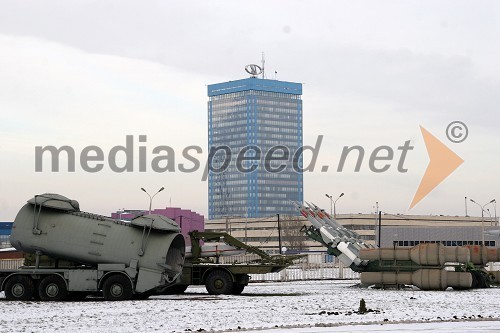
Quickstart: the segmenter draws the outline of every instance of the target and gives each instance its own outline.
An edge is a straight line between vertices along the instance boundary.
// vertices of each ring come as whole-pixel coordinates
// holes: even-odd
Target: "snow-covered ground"
[[[250,284],[241,296],[210,296],[202,286],[189,287],[185,295],[157,296],[145,301],[107,302],[99,300],[88,300],[81,302],[48,303],[44,302],[10,302],[0,298],[0,332],[145,332],[158,331],[163,332],[260,330],[277,333],[287,331],[295,327],[294,332],[385,331],[458,331],[467,332],[471,331],[484,332],[500,328],[500,288],[458,291],[380,290],[353,287],[357,281],[315,281],[259,283]],[[367,308],[375,311],[362,315],[356,313],[361,298],[365,299]],[[445,323],[441,321],[454,321],[454,323]],[[364,324],[355,326],[347,325]]]
[[[455,321],[451,322],[436,322],[414,323],[380,324],[359,324],[324,327],[297,328],[277,329],[250,331],[245,332],[258,333],[326,333],[350,332],[359,333],[370,332],[374,333],[385,332],[395,333],[400,332],[428,332],[451,333],[474,333],[497,332],[500,330],[498,321]]]

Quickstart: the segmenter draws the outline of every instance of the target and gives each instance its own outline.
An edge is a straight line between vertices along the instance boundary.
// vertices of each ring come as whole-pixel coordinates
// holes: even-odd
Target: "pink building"
[[[190,210],[171,207],[162,209],[156,209],[152,210],[152,214],[155,214],[165,216],[175,221],[180,227],[186,241],[186,245],[191,245],[188,233],[195,230],[200,231],[204,231],[204,216]],[[149,211],[137,210],[128,210],[124,209],[123,211],[119,211],[111,214],[111,217],[115,219],[125,220],[129,221],[140,215],[147,215]]]

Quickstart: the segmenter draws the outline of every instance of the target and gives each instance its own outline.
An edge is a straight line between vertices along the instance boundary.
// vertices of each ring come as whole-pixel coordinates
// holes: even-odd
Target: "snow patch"
[[[382,290],[350,287],[359,281],[329,280],[291,282],[253,283],[246,287],[242,296],[222,295],[218,296],[208,295],[203,286],[190,286],[184,295],[174,295],[156,296],[144,301],[106,302],[99,299],[92,299],[81,302],[9,302],[4,299],[0,300],[0,332],[23,331],[52,332],[148,332],[155,331],[168,332],[245,330],[256,329],[277,332],[296,327],[311,327],[304,331],[314,332],[314,327],[329,327],[329,331],[333,331],[331,326],[361,324],[374,324],[409,323],[411,328],[417,322],[459,322],[473,320],[499,320],[498,303],[500,288],[495,288],[459,291]],[[364,314],[357,314],[361,297],[366,301],[366,307],[375,311]]]

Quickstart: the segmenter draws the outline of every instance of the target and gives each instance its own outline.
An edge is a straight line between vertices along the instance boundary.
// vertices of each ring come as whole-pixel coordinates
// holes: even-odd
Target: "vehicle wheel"
[[[5,295],[8,300],[27,301],[32,299],[34,295],[35,291],[34,282],[30,277],[22,275],[15,275],[10,278],[5,285]]]
[[[231,294],[236,295],[240,295],[244,289],[245,287],[245,285],[237,284],[236,283],[233,287]]]
[[[128,300],[132,298],[132,286],[130,280],[126,276],[122,275],[113,275],[106,279],[103,285],[103,293],[105,300],[112,301],[119,301]]]
[[[469,272],[472,274],[473,280],[472,288],[474,289],[479,288],[488,288],[487,280],[485,274],[484,276],[481,272],[475,271],[471,271],[473,272]]]
[[[62,301],[67,297],[68,293],[66,285],[64,281],[60,276],[54,275],[49,275],[43,279],[40,283],[38,288],[38,292],[39,296],[42,301]]]
[[[232,280],[230,275],[226,271],[220,270],[215,270],[209,274],[206,280],[206,288],[209,294],[215,295],[224,294],[231,294],[234,284]]]

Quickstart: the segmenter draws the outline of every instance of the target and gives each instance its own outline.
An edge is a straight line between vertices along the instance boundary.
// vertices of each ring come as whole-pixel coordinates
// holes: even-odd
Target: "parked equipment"
[[[185,254],[185,244],[178,225],[173,221],[165,217],[157,215],[140,216],[128,223],[95,214],[80,211],[78,202],[56,194],[41,194],[31,199],[20,210],[15,219],[10,240],[12,247],[31,255],[31,262],[24,266],[18,269],[0,271],[0,288],[9,300],[29,300],[33,298],[49,301],[59,301],[68,298],[84,297],[90,294],[102,294],[106,300],[125,300],[137,297],[145,297],[162,290],[173,284],[182,271]]]
[[[461,247],[447,247],[438,243],[422,243],[410,248],[376,248],[370,244],[366,244],[356,232],[347,229],[337,222],[334,218],[318,207],[309,203],[305,206],[298,202],[294,202],[295,208],[311,222],[311,226],[302,228],[305,234],[310,238],[322,243],[327,249],[327,253],[336,256],[341,263],[355,271],[360,273],[361,282],[366,285],[374,285],[382,287],[390,286],[413,285],[423,290],[443,290],[449,287],[457,289],[483,288],[498,283],[500,276],[499,271],[491,272],[484,269],[487,263],[500,261],[500,249],[476,245],[472,245]]]
[[[194,231],[190,233],[191,243],[190,252],[185,256],[187,257],[182,274],[178,279],[177,284],[165,290],[165,294],[176,294],[183,293],[189,285],[204,285],[210,294],[230,294],[237,295],[241,294],[250,281],[250,274],[262,274],[278,272],[293,264],[293,261],[301,257],[300,255],[270,255],[256,247],[250,246],[242,242],[228,234],[223,232],[204,232]],[[248,262],[235,262],[226,264],[220,263],[219,259],[223,256],[236,254],[247,253],[258,255],[258,259]]]

